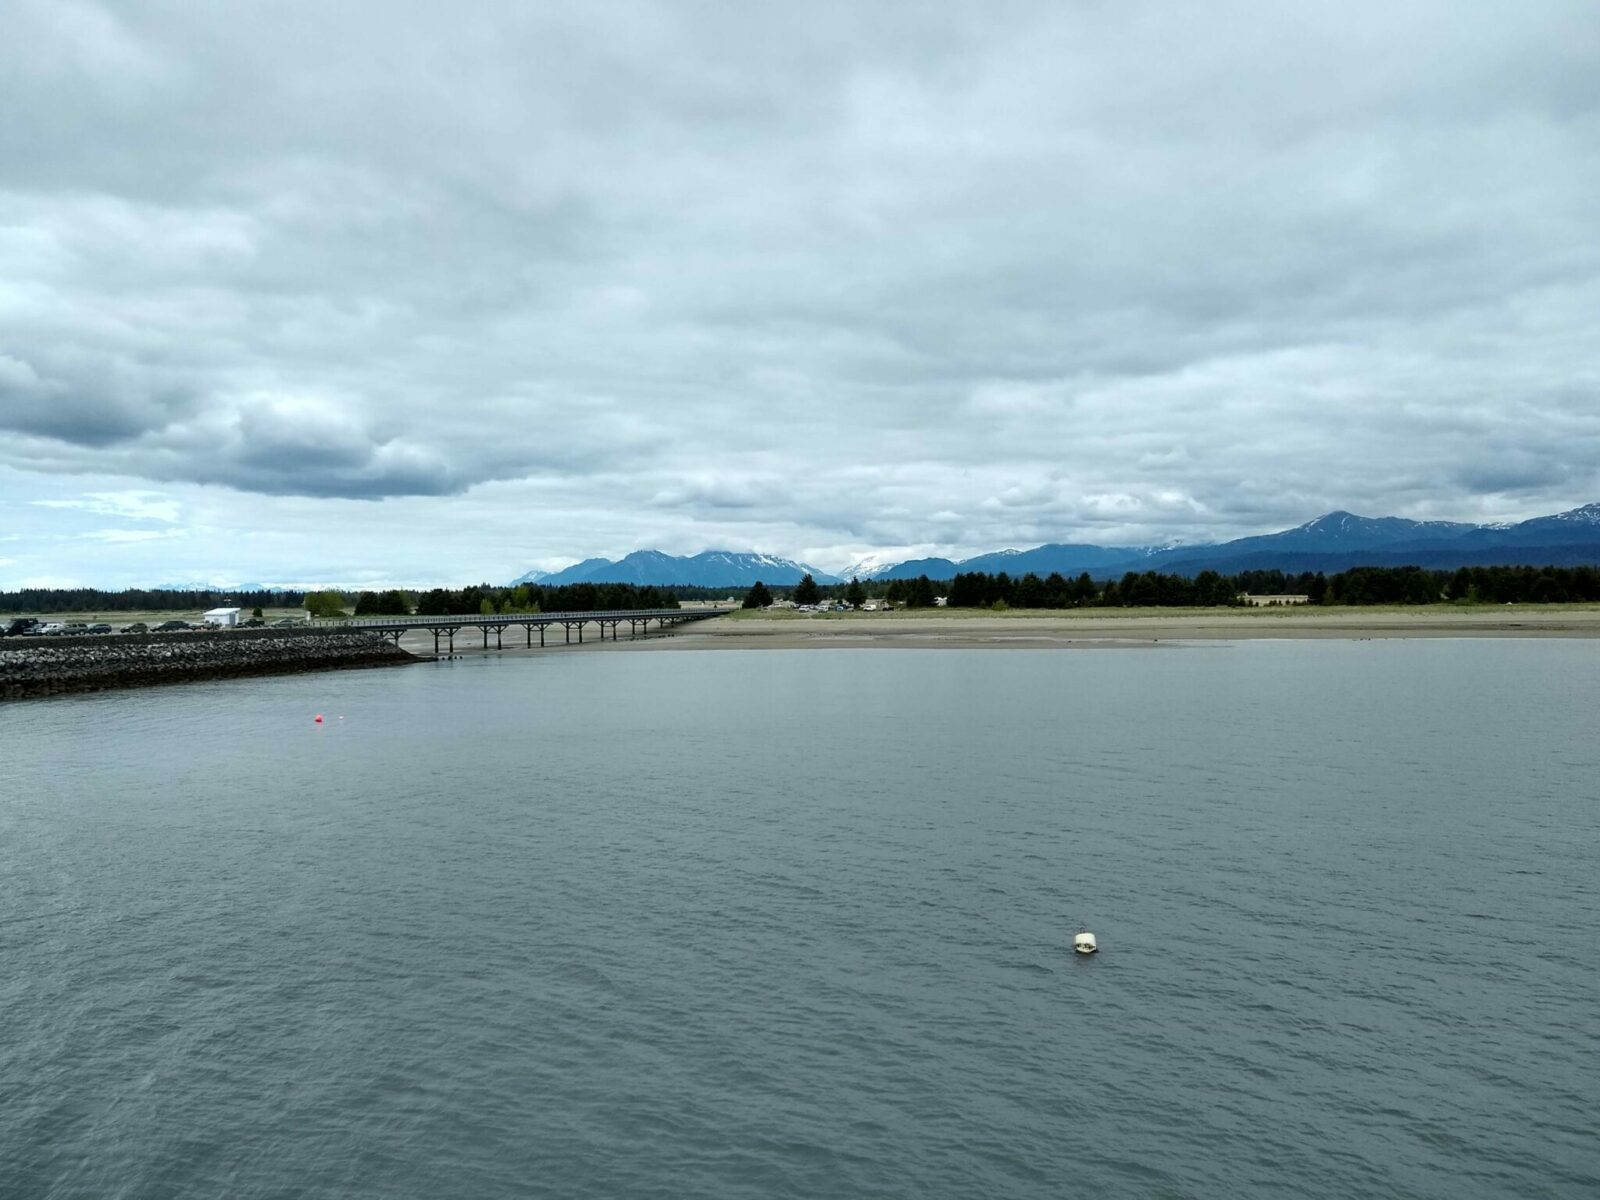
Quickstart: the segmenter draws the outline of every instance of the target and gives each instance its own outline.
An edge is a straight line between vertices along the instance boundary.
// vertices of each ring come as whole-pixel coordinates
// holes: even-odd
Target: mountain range
[[[616,561],[596,557],[552,573],[531,571],[513,580],[511,584],[536,583],[552,586],[584,582],[603,583],[630,583],[641,585],[748,588],[758,581],[783,587],[796,584],[809,572],[818,583],[841,582],[837,577],[795,561],[763,554],[710,551],[684,558],[652,550],[641,550]]]
[[[1190,576],[1208,569],[1231,575],[1247,570],[1338,571],[1357,566],[1420,566],[1432,569],[1495,565],[1600,565],[1600,502],[1518,523],[1478,524],[1360,516],[1336,510],[1288,530],[1208,545],[1112,546],[1070,543],[997,551],[962,560],[926,558],[890,563],[866,559],[840,574],[868,579],[950,578],[958,572],[1077,575],[1086,572],[1100,579],[1146,569]],[[788,587],[808,572],[820,583],[838,582],[841,578],[799,562],[762,554],[712,551],[684,558],[645,549],[615,562],[597,557],[553,573],[530,571],[512,583],[622,582],[675,586],[746,588],[757,581]]]

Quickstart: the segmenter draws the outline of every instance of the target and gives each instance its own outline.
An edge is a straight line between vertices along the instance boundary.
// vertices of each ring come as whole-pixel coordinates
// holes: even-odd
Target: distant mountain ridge
[[[617,561],[594,557],[559,571],[549,573],[531,572],[514,580],[512,584],[537,582],[551,587],[581,582],[719,588],[748,588],[758,581],[769,585],[786,586],[796,584],[809,572],[818,583],[839,583],[839,578],[802,563],[763,554],[710,551],[687,557],[674,556],[652,550],[640,550]]]
[[[939,563],[951,575],[965,571],[1078,575],[1085,571],[1102,578],[1136,570],[1191,575],[1209,569],[1232,575],[1245,570],[1338,571],[1361,565],[1414,565],[1437,569],[1490,565],[1600,565],[1600,502],[1518,523],[1477,524],[1386,517],[1370,518],[1336,510],[1288,530],[1212,544],[1159,547],[1107,547],[1073,544],[1051,544],[1024,551],[1005,551],[962,560],[924,559],[885,566],[873,575],[878,579],[937,577],[927,566]]]
[[[945,579],[967,572],[1077,576],[1085,571],[1100,579],[1149,570],[1191,576],[1207,569],[1233,575],[1245,570],[1338,571],[1357,566],[1420,566],[1432,569],[1496,565],[1563,566],[1600,565],[1600,502],[1518,523],[1478,524],[1361,516],[1337,509],[1291,529],[1214,544],[1168,546],[1105,546],[1071,543],[995,551],[959,561],[936,557],[884,563],[879,555],[859,561],[843,574],[868,579]],[[615,562],[596,557],[554,573],[529,572],[513,583],[624,582],[653,585],[744,588],[759,580],[770,585],[790,586],[808,572],[820,583],[841,582],[839,578],[802,563],[762,554],[714,551],[683,558],[644,549]]]

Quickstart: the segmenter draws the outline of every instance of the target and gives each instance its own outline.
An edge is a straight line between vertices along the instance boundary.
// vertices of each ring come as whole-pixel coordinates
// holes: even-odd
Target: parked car
[[[122,632],[129,634],[143,634],[149,631],[147,624],[143,622],[135,622],[122,628]]]
[[[273,622],[270,627],[277,628],[289,628],[298,626],[303,623],[295,618],[286,617]]]
[[[154,632],[166,632],[187,630],[192,628],[187,622],[175,619],[162,622],[154,627]]]
[[[67,627],[64,623],[58,622],[49,622],[38,625],[32,632],[43,635],[58,635],[66,632]]]
[[[0,631],[0,636],[22,636],[38,632],[42,624],[37,618],[15,618],[10,621],[4,629]]]
[[[96,623],[87,626],[84,632],[91,634],[106,634],[114,632],[113,626],[108,623]]]
[[[263,619],[255,618],[251,618],[239,623],[239,628],[258,628],[265,627],[266,623]]]

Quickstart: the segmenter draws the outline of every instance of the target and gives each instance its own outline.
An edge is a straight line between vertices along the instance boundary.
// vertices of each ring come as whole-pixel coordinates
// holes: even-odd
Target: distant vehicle
[[[288,628],[295,627],[303,623],[299,619],[286,617],[270,623],[272,628]]]
[[[149,631],[148,625],[143,622],[135,622],[124,627],[121,632],[128,634],[143,634]]]
[[[155,632],[164,632],[188,630],[191,626],[187,622],[180,620],[169,620],[159,624],[153,628]]]
[[[56,622],[49,622],[38,625],[32,632],[43,635],[58,635],[67,632],[67,627],[64,623]]]
[[[83,631],[90,634],[106,634],[114,632],[113,626],[107,623],[96,623],[89,626]]]
[[[239,627],[244,628],[258,628],[265,627],[266,623],[263,619],[257,618],[250,618],[239,623]]]
[[[0,631],[0,636],[22,636],[38,632],[42,624],[37,618],[15,618],[10,621],[3,631]]]

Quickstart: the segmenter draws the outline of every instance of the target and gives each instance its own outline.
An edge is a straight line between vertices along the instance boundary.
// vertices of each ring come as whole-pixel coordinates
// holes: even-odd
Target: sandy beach
[[[1310,608],[1284,609],[1014,611],[1000,614],[968,610],[838,614],[740,613],[646,636],[600,641],[593,627],[586,632],[582,650],[655,651],[739,649],[1052,649],[1113,648],[1148,649],[1185,643],[1283,639],[1500,638],[1600,638],[1600,606],[1507,606],[1499,608]],[[456,639],[456,654],[483,654],[479,637],[468,632]],[[403,644],[415,653],[431,655],[432,635],[409,635]],[[527,654],[520,631],[507,631],[503,653]],[[544,653],[579,651],[579,644],[566,645],[558,632]]]

